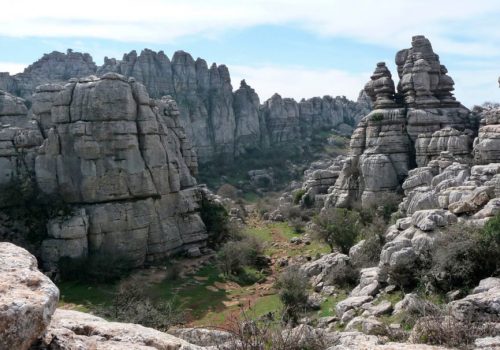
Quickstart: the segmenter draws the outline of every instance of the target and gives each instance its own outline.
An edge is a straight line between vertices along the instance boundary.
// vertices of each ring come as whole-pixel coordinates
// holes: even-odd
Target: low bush
[[[121,282],[118,286],[113,298],[111,308],[106,308],[98,309],[98,313],[102,316],[120,322],[135,323],[162,331],[166,331],[172,326],[182,324],[185,319],[184,313],[176,306],[175,299],[164,301],[157,301],[150,298],[145,292],[143,284],[135,278],[131,277]]]
[[[293,204],[297,205],[298,204],[299,204],[304,195],[305,195],[306,191],[305,189],[297,189],[293,194]]]
[[[233,238],[238,239],[229,241],[222,245],[217,255],[217,261],[219,268],[224,275],[230,278],[239,276],[245,273],[244,267],[255,267],[260,268],[260,259],[257,258],[262,254],[263,250],[262,244],[256,237],[248,235],[243,235]]]
[[[305,223],[302,219],[298,218],[295,218],[289,222],[289,226],[291,226],[296,234],[301,234],[305,232]]]
[[[215,349],[225,350],[229,349],[234,350],[322,350],[328,348],[327,344],[326,337],[323,331],[304,325],[300,325],[294,328],[289,327],[282,322],[283,317],[271,315],[267,317],[255,320],[251,313],[243,311],[242,317],[230,319],[222,330],[230,334],[229,339],[225,337],[220,337],[216,334],[207,342],[214,345]]]
[[[362,229],[361,218],[358,212],[342,208],[333,208],[322,211],[319,215],[315,217],[314,222],[318,228],[315,232],[315,237],[320,240],[325,242],[329,246],[333,252],[336,247],[344,254],[348,254],[350,249],[357,241]]]
[[[217,191],[217,195],[234,200],[237,199],[238,195],[238,190],[233,185],[229,184],[222,184]]]
[[[423,273],[423,281],[444,292],[456,289],[469,289],[477,285],[480,280],[498,273],[500,268],[500,243],[498,238],[500,234],[497,230],[500,220],[496,216],[483,229],[465,225],[453,225],[446,228],[441,236],[436,239]]]
[[[334,266],[329,266],[329,273],[324,278],[328,285],[334,285],[342,288],[346,288],[348,287],[352,288],[358,283],[359,279],[359,271],[356,266],[355,266],[348,261],[346,264],[338,264]]]
[[[352,260],[353,265],[359,268],[372,267],[378,264],[383,245],[385,244],[385,237],[384,235],[386,227],[384,220],[381,217],[377,216],[372,219],[371,223],[363,228],[362,235],[364,242],[356,253]]]
[[[73,209],[57,194],[47,194],[40,190],[35,180],[31,177],[27,175],[14,178],[8,183],[0,187],[0,211],[9,218],[11,222],[15,222],[17,227],[12,227],[12,229],[18,231],[18,234],[23,236],[29,243],[38,244],[47,237],[47,224],[49,220],[58,217],[63,217],[71,215]]]
[[[475,339],[486,337],[496,336],[497,332],[493,324],[487,324],[480,322],[471,322],[470,320],[460,321],[451,316],[447,315],[439,314],[440,315],[426,316],[418,319],[415,324],[411,333],[411,341],[415,343],[420,343],[443,346],[456,349],[470,349],[474,344]]]
[[[275,287],[278,291],[280,299],[284,305],[287,319],[295,323],[297,320],[301,312],[305,310],[307,305],[309,282],[305,273],[297,266],[290,266],[281,273],[275,283]]]
[[[232,232],[236,228],[230,223],[229,214],[225,207],[221,204],[210,200],[203,195],[200,208],[200,215],[202,220],[205,224],[208,234],[208,238],[207,243],[209,247],[213,248],[217,247],[229,238]]]

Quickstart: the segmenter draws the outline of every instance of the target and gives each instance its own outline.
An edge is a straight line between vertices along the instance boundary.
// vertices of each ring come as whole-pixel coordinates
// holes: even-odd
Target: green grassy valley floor
[[[133,272],[133,276],[143,282],[147,289],[147,295],[156,300],[172,300],[185,312],[187,323],[193,326],[221,326],[245,312],[248,317],[259,317],[266,314],[280,311],[282,305],[273,287],[275,279],[281,270],[274,263],[271,268],[271,273],[263,280],[258,283],[247,285],[240,285],[232,281],[226,280],[220,272],[213,261],[204,263],[202,267],[195,270],[194,266],[200,262],[194,260],[184,259],[179,261],[186,273],[175,280],[169,279],[165,269],[158,267]],[[264,242],[265,254],[270,256],[274,262],[278,259],[283,257],[306,256],[315,257],[316,255],[329,252],[329,248],[325,245],[314,241],[309,245],[302,244],[298,245],[290,244],[290,239],[297,235],[287,223],[269,223],[252,217],[245,229],[249,234],[254,235]],[[94,285],[74,282],[64,282],[59,284],[61,295],[60,307],[90,312],[95,312],[103,308],[111,307],[114,292],[118,283]],[[339,290],[339,293],[325,301],[321,310],[311,315],[326,316],[331,315],[331,310],[337,302],[345,297],[345,292]]]

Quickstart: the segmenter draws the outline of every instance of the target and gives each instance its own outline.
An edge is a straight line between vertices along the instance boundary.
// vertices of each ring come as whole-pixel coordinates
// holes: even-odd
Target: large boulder
[[[37,269],[37,262],[34,256],[24,249],[3,241],[0,245],[0,349],[19,350],[29,349],[33,342],[44,333],[45,329],[49,324],[52,316],[57,306],[59,295],[59,291],[52,281]]]
[[[77,311],[57,309],[50,324],[41,340],[40,348],[57,349],[89,349],[106,350],[110,349],[159,350],[195,350],[202,348],[169,334],[135,324],[113,322],[109,322],[99,317]]]
[[[488,278],[481,281],[480,282],[479,286],[474,289],[471,294],[462,299],[450,303],[451,314],[456,318],[463,321],[488,322],[500,322],[500,278]]]

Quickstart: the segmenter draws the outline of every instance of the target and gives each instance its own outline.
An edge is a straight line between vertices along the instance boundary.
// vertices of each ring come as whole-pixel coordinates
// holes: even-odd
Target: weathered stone
[[[500,322],[500,278],[488,278],[480,282],[479,286],[475,288],[471,294],[462,299],[449,303],[451,315],[460,320],[474,321],[479,322]]]
[[[197,211],[201,193],[193,176],[197,169],[196,157],[178,120],[179,114],[175,102],[168,96],[149,104],[150,100],[143,86],[135,82],[128,82],[121,74],[107,73],[101,78],[80,79],[82,82],[67,85],[53,100],[68,104],[66,110],[58,110],[59,117],[53,119],[54,129],[50,130],[36,158],[35,171],[37,181],[41,189],[48,193],[59,193],[69,203],[81,208],[81,212],[58,227],[50,224],[49,239],[42,244],[42,254],[47,267],[56,265],[59,258],[66,256],[72,258],[103,255],[128,261],[132,266],[139,266],[147,262],[163,258],[172,252],[187,249],[196,249],[206,237],[206,231]],[[66,95],[71,90],[72,99],[67,100],[61,95]]]
[[[0,349],[14,349],[24,350],[29,349],[33,342],[45,331],[56,308],[59,296],[59,291],[49,278],[38,271],[36,258],[27,251],[10,243],[1,242],[0,247]]]
[[[144,350],[148,349],[167,350],[190,350],[201,349],[201,347],[192,345],[181,339],[160,331],[134,324],[109,322],[99,317],[75,311],[69,310],[57,309],[50,324],[41,340],[42,346],[50,346],[50,348],[67,349],[95,349],[99,350],[110,349],[131,349]]]

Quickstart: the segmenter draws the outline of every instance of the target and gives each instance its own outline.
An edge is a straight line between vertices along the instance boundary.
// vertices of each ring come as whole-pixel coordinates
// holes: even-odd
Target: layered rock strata
[[[74,258],[99,257],[125,261],[129,266],[138,266],[163,258],[176,251],[202,246],[206,237],[205,227],[197,212],[202,191],[196,186],[197,157],[182,127],[176,102],[168,95],[156,101],[150,98],[144,86],[133,79],[113,73],[108,73],[99,78],[93,76],[73,80],[65,85],[49,84],[38,87],[32,99],[32,109],[28,112],[23,100],[6,93],[0,93],[0,184],[7,185],[13,180],[34,177],[40,189],[47,194],[60,196],[73,210],[72,216],[53,219],[47,226],[48,237],[43,240],[40,253],[45,268],[54,269],[62,257]]]
[[[344,161],[343,169],[327,201],[327,206],[349,206],[358,200],[366,207],[376,204],[383,193],[400,191],[402,183],[412,168],[426,165],[445,151],[457,156],[463,157],[466,162],[471,160],[472,141],[477,129],[477,119],[452,96],[454,82],[447,74],[446,68],[440,64],[439,57],[433,51],[429,40],[422,36],[415,36],[412,40],[412,48],[399,51],[396,56],[399,79],[397,91],[390,72],[384,62],[378,63],[374,73],[365,87],[365,92],[373,100],[374,110],[360,121],[351,138],[349,158]]]
[[[28,115],[28,110],[23,100],[3,91],[0,91],[0,185],[4,185],[17,178],[26,176],[34,170],[35,159],[37,153],[37,149],[43,140],[42,134],[35,120],[32,120]],[[1,208],[5,203],[0,203]]]
[[[200,197],[193,174],[197,167],[196,158],[179,122],[175,101],[168,97],[152,101],[143,85],[114,73],[107,73],[100,78],[92,77],[72,81],[61,89],[54,98],[50,113],[53,128],[49,129],[35,162],[36,179],[41,189],[47,193],[59,193],[66,202],[78,207],[74,217],[49,223],[49,238],[42,243],[42,254],[45,264],[56,263],[63,255],[74,258],[90,255],[113,256],[128,259],[135,267],[162,257],[181,248],[199,244],[206,238],[205,227],[196,211]],[[45,92],[41,88],[34,98],[33,111],[43,110],[38,94]]]
[[[157,52],[146,49],[139,54],[135,51],[125,54],[121,60],[106,57],[103,66],[96,66],[89,54],[76,53],[68,50],[67,54],[56,52],[46,55],[29,67],[22,73],[12,76],[6,73],[0,73],[0,89],[31,100],[31,95],[40,84],[64,82],[73,77],[79,78],[94,74],[98,76],[111,72],[134,78],[145,85],[151,96],[155,98],[170,95],[178,102],[180,113],[180,122],[197,151],[200,162],[205,162],[219,158],[227,160],[257,149],[264,149],[290,143],[299,144],[304,142],[317,131],[327,128],[340,128],[348,133],[358,120],[370,110],[371,103],[365,94],[361,94],[356,103],[343,97],[317,97],[299,102],[276,95],[261,105],[258,95],[244,80],[234,92],[227,66],[213,64],[209,67],[206,61],[199,58],[194,60],[190,54],[178,50],[170,60],[163,51]],[[38,99],[48,99],[55,86],[46,85],[42,94],[38,91]],[[41,113],[37,113],[41,117],[43,129],[46,130],[46,120]]]

